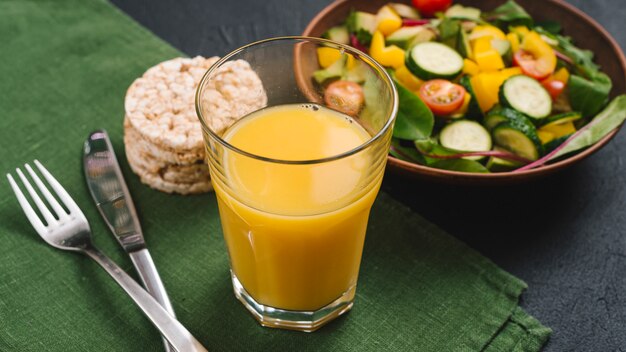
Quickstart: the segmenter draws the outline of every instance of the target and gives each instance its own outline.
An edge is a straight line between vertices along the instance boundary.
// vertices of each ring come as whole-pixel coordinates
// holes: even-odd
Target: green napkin
[[[0,164],[2,173],[36,158],[43,162],[68,190],[91,222],[96,245],[134,276],[134,270],[129,260],[107,230],[89,196],[82,177],[81,144],[91,130],[104,127],[109,131],[142,219],[146,239],[181,322],[212,351],[228,350],[457,351],[540,351],[551,331],[519,308],[517,300],[527,285],[386,195],[381,193],[372,211],[354,310],[312,334],[262,328],[233,296],[214,194],[186,197],[163,194],[142,185],[130,171],[123,155],[122,126],[124,92],[133,80],[158,61],[182,55],[131,20],[108,3],[98,0],[0,1]],[[160,351],[163,345],[156,330],[108,275],[87,257],[50,248],[31,228],[4,180],[0,184],[0,351]]]

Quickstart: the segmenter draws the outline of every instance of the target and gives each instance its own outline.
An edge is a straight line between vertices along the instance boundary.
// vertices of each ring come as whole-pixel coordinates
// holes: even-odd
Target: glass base
[[[259,303],[251,296],[246,291],[231,269],[231,276],[235,295],[240,302],[247,308],[261,325],[267,327],[287,329],[308,332],[312,332],[318,329],[335,318],[348,311],[352,308],[357,285],[351,287],[338,298],[329,304],[315,311],[298,311],[286,310],[270,307]]]

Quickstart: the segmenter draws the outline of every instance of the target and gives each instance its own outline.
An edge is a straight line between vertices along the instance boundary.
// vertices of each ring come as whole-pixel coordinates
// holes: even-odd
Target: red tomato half
[[[442,79],[436,79],[425,82],[419,90],[419,96],[435,115],[444,116],[450,114],[459,108],[464,102],[466,91],[462,86],[453,83]]]
[[[547,72],[541,70],[542,65],[539,64],[537,59],[530,53],[526,51],[522,50],[518,50],[514,55],[513,60],[513,64],[520,67],[522,71],[525,75],[529,76],[538,80],[542,80],[548,77],[552,72]]]
[[[555,78],[550,77],[550,78],[544,80],[540,82],[543,86],[548,92],[554,101],[558,98],[565,88],[565,83],[559,80],[553,79]]]
[[[446,10],[451,6],[452,0],[412,0],[413,6],[419,11],[422,16],[428,17],[432,17],[437,12],[442,12]]]
[[[356,83],[348,81],[339,80],[332,83],[326,88],[324,96],[325,103],[331,108],[342,112],[348,115],[354,116],[358,114],[364,103],[364,95],[362,87]]]

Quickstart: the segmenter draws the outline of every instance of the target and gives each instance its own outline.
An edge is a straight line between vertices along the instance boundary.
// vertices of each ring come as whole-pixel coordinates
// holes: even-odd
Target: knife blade
[[[146,245],[135,208],[106,130],[99,130],[91,133],[84,144],[83,155],[83,168],[88,188],[100,213],[114,236],[123,248],[129,255],[142,282],[147,291],[173,316],[175,316],[173,308]],[[166,352],[174,352],[175,350],[164,338]]]

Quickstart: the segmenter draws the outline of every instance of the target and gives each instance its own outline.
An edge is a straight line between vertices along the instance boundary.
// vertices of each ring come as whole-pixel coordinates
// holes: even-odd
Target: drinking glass
[[[235,295],[262,325],[304,331],[313,331],[350,309],[353,304],[369,213],[381,184],[398,104],[397,93],[389,76],[383,68],[367,55],[351,47],[323,39],[304,37],[282,37],[264,40],[244,46],[223,57],[206,72],[199,85],[196,95],[196,108],[203,130],[206,157],[218,204],[223,233],[229,256],[231,276]],[[295,103],[315,110],[323,108],[342,110],[342,106],[324,97],[328,85],[338,79],[350,80],[362,86],[364,104],[347,117],[367,132],[367,140],[353,149],[319,159],[297,160],[280,160],[232,145],[224,135],[239,121],[262,109]],[[323,50],[336,49],[335,55],[341,63],[321,72],[318,60]],[[296,131],[293,137],[311,132],[303,129]],[[299,116],[295,113],[290,119],[297,126]]]

